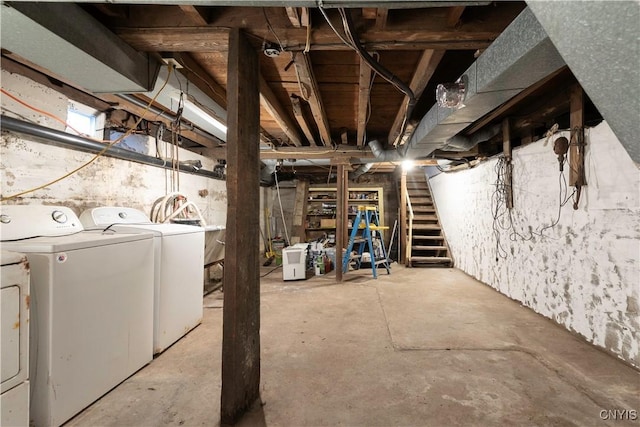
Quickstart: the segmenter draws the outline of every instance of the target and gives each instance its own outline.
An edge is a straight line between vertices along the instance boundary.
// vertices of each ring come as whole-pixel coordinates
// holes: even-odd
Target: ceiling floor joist
[[[319,89],[313,70],[310,58],[307,54],[297,53],[294,56],[294,65],[299,76],[301,85],[308,91],[308,99],[314,119],[317,125],[319,131],[322,144],[329,147],[332,144],[331,133],[327,117],[321,97]]]

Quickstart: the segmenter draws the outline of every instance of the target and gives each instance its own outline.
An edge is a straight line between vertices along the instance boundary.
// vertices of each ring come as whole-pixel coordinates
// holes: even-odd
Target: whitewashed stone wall
[[[512,241],[506,232],[502,232],[501,241],[507,258],[497,257],[492,214],[492,196],[496,179],[496,159],[485,162],[470,170],[440,174],[430,180],[443,227],[454,256],[457,267],[509,297],[581,335],[587,340],[612,352],[632,365],[640,366],[639,340],[640,336],[640,172],[605,122],[588,131],[585,167],[588,186],[584,188],[578,210],[574,210],[570,201],[562,210],[559,222],[556,226],[543,232],[545,237],[534,236],[529,242],[518,238]],[[558,162],[552,148],[553,142],[540,141],[514,150],[513,180],[515,205],[513,215],[516,229],[526,237],[530,226],[534,231],[554,222],[558,212]]]
[[[149,214],[153,203],[171,189],[171,171],[160,168],[112,158],[101,157],[92,164],[60,182],[6,203],[63,205],[70,207],[79,215],[85,209],[97,206],[116,205],[137,208]],[[63,175],[91,159],[94,155],[37,142],[29,136],[2,131],[0,147],[1,192],[4,197],[41,185]],[[201,210],[207,224],[225,226],[227,207],[226,182],[186,173],[180,173],[180,191]],[[32,105],[64,119],[66,115],[68,99],[59,93],[19,75],[9,73],[3,70],[1,76],[1,87]],[[64,125],[21,106],[6,96],[2,96],[3,113],[59,130],[64,130]],[[213,170],[214,161],[180,148],[179,160],[200,160],[206,170]],[[155,155],[155,144],[149,138],[147,154]],[[200,197],[199,190],[206,190],[207,195]]]

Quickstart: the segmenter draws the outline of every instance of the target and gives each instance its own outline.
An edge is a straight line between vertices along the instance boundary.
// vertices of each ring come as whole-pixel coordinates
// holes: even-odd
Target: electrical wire
[[[142,114],[132,128],[116,139],[110,142],[99,152],[94,155],[91,159],[80,166],[65,174],[51,181],[44,184],[18,193],[8,196],[1,196],[0,201],[10,200],[39,190],[59,182],[74,174],[93,163],[113,146],[121,141],[133,133],[137,127],[142,121],[145,115],[149,110],[159,95],[167,85],[173,69],[173,65],[168,65],[168,77],[160,89],[153,98],[147,105]],[[1,92],[5,93],[4,88]]]
[[[26,102],[18,98],[10,93],[4,89],[0,88],[1,93],[22,105],[45,116],[49,117],[62,124],[72,130],[79,135],[85,137],[93,139],[90,135],[85,134],[79,131],[72,126],[68,123],[57,116],[53,114],[33,106]]]
[[[499,157],[495,167],[496,177],[495,187],[492,196],[492,214],[493,220],[492,227],[494,235],[496,239],[496,261],[500,258],[507,258],[507,252],[502,245],[501,238],[503,232],[507,232],[507,235],[510,241],[532,241],[536,236],[541,238],[548,237],[543,232],[554,227],[559,223],[562,209],[573,197],[576,191],[568,195],[568,188],[564,171],[559,172],[558,212],[556,217],[550,224],[540,227],[536,231],[529,225],[527,233],[518,231],[514,217],[514,209],[507,208],[507,195],[510,190],[506,179],[508,172],[508,168],[512,167],[511,163],[503,156]]]
[[[263,278],[280,268],[282,268],[281,264],[280,266],[277,266],[266,273],[260,276],[260,278]]]
[[[355,50],[356,49],[354,45],[349,41],[346,40],[338,31],[329,18],[324,9],[322,6],[319,6],[319,9],[326,21],[333,31],[344,44]]]
[[[414,93],[410,87],[403,82],[396,76],[374,59],[364,48],[361,44],[358,38],[354,36],[354,24],[350,12],[342,8],[338,8],[343,21],[343,25],[345,33],[352,44],[347,42],[346,44],[354,49],[359,56],[379,75],[390,83],[400,91],[405,94],[407,98],[404,117],[400,130],[399,135],[403,135],[406,131],[408,123],[416,103],[416,98]]]
[[[284,52],[284,48],[282,43],[280,39],[274,30],[267,15],[265,8],[263,7],[262,9],[265,19],[268,28],[271,33],[273,34],[277,41],[282,52],[283,50]]]

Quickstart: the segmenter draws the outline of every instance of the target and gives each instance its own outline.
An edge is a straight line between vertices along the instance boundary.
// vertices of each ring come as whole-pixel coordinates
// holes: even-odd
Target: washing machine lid
[[[114,245],[153,238],[153,233],[148,233],[128,234],[109,231],[105,232],[95,231],[83,231],[73,235],[52,237],[38,237],[15,241],[2,242],[2,247],[6,250],[17,251],[25,253],[53,253]]]
[[[3,250],[2,250],[0,254],[0,263],[2,266],[15,264],[19,264],[26,261],[25,255],[21,253]]]

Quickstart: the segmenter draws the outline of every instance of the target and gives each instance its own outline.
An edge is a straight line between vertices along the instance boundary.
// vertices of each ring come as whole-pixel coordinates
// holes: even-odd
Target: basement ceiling
[[[456,81],[482,53],[526,7],[525,2],[401,2],[384,4],[398,8],[349,7],[344,9],[307,7],[204,6],[189,4],[77,3],[109,31],[137,51],[159,60],[170,58],[181,66],[179,71],[190,83],[183,88],[188,94],[193,87],[226,110],[228,32],[230,28],[241,27],[259,54],[261,78],[261,141],[275,147],[289,147],[289,158],[323,158],[318,154],[336,149],[336,155],[365,161],[371,154],[366,148],[366,142],[376,139],[388,148],[403,144],[412,130],[435,103],[435,89],[438,84]],[[349,20],[353,36],[373,59],[415,94],[416,103],[406,120],[408,96],[375,72],[343,39],[350,40],[346,28]],[[212,136],[210,140],[200,137],[185,146],[196,152],[216,157],[224,156],[218,140]],[[134,112],[141,110],[123,98],[94,94],[98,98]],[[575,78],[566,70],[559,75],[557,85],[552,81],[545,86],[549,92]],[[133,94],[142,101],[149,101],[148,96]],[[14,55],[3,50],[3,55],[21,61]],[[407,128],[404,137],[400,134],[405,120]],[[238,5],[257,2],[225,2]],[[167,106],[156,105],[171,115]],[[499,119],[510,112],[502,110]],[[485,119],[486,125],[493,124],[491,119]]]

